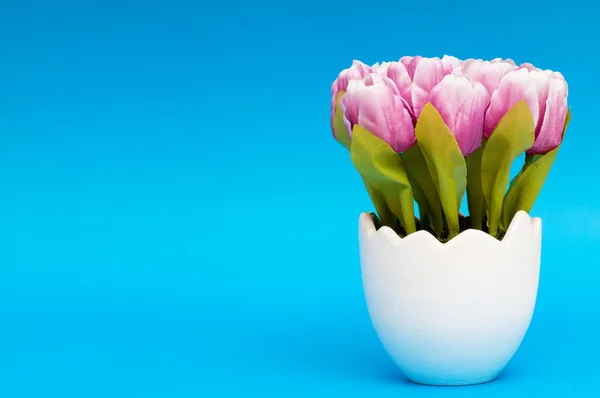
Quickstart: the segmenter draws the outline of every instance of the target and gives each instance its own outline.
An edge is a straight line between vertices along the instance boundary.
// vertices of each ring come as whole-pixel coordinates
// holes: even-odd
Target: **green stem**
[[[470,219],[471,217],[472,228],[481,230],[483,227],[483,220],[485,213],[485,200],[482,183],[481,174],[481,163],[485,140],[484,141],[479,149],[466,157],[467,177],[467,197]]]
[[[411,184],[416,202],[419,206],[419,211],[421,215],[421,226],[429,225],[435,233],[437,237],[441,237],[443,231],[444,217],[440,200],[436,187],[428,168],[426,160],[418,144],[403,153],[401,157]]]

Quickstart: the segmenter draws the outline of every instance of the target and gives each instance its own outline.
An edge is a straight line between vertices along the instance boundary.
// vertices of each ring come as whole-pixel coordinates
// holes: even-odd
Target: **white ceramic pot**
[[[515,215],[502,242],[479,230],[466,230],[447,243],[441,243],[427,231],[418,231],[402,239],[391,229],[383,226],[377,231],[368,212],[361,214],[359,222],[360,253],[363,283],[369,313],[376,332],[384,347],[408,379],[416,383],[434,385],[467,385],[487,382],[496,378],[516,352],[529,326],[535,306],[539,277],[541,246],[541,220],[521,211]]]

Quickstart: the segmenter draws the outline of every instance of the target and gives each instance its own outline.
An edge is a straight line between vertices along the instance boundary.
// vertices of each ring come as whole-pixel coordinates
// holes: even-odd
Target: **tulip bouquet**
[[[517,65],[511,60],[459,60],[455,57],[427,58],[417,56],[369,66],[355,60],[351,67],[342,71],[332,85],[331,124],[334,138],[350,151],[352,163],[360,174],[379,217],[376,222],[394,229],[402,237],[421,229],[429,231],[441,241],[448,241],[467,228],[480,229],[501,240],[515,213],[520,210],[530,212],[556,156],[570,117],[567,101],[568,89],[566,81],[560,73],[536,68],[530,64]],[[512,164],[525,153],[521,171],[509,183]],[[459,210],[466,191],[469,215],[465,217]],[[414,202],[418,205],[419,219],[415,217]]]

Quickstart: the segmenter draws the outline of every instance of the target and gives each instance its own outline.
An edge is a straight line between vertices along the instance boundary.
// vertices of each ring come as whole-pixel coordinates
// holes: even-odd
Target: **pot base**
[[[480,377],[470,378],[450,379],[436,378],[427,377],[419,378],[407,378],[408,381],[415,384],[427,386],[446,387],[455,387],[477,385],[484,384],[492,382],[498,378],[498,374],[493,376]]]

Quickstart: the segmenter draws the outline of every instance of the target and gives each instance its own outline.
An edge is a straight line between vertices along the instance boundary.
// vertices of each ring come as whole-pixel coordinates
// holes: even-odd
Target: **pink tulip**
[[[386,142],[398,153],[402,152],[412,147],[416,142],[413,121],[406,103],[402,98],[396,85],[391,79],[377,74],[370,74],[361,80],[351,80],[348,85],[346,94],[341,98],[341,105],[344,115],[344,122],[351,137],[353,125],[359,125]]]
[[[548,76],[557,78],[562,80],[566,82],[566,81],[564,77],[560,72],[548,70],[545,70],[544,73],[546,73]]]
[[[339,91],[346,91],[349,81],[362,79],[371,72],[371,68],[367,65],[357,60],[354,60],[351,67],[341,71],[331,87],[332,96],[330,105],[331,111],[330,121],[332,131],[335,138],[334,125],[334,116],[338,90]]]
[[[568,87],[563,77],[550,71],[543,71],[528,65],[508,73],[501,79],[497,89],[492,94],[489,107],[486,113],[484,130],[485,136],[489,137],[503,116],[520,100],[525,100],[531,113],[535,127],[535,143],[526,153],[533,154],[543,154],[557,147],[561,143],[565,120],[568,107],[567,103]]]
[[[465,61],[460,69],[460,72],[466,74],[475,81],[480,83],[485,87],[491,97],[491,95],[496,89],[502,77],[507,73],[517,68],[514,62],[510,60],[495,59],[491,61],[487,61],[472,59],[470,59]]]
[[[538,71],[542,70],[538,68],[533,65],[534,64],[528,63],[524,63],[520,65],[519,65],[518,69],[525,69],[531,72],[532,71]]]
[[[563,79],[549,76],[548,94],[545,103],[541,104],[540,113],[542,120],[538,122],[538,128],[536,128],[536,138],[533,147],[527,152],[531,154],[541,154],[546,153],[557,147],[561,144],[568,107],[567,103],[568,87],[566,83]]]
[[[412,57],[402,57],[399,62],[391,64],[388,69],[388,77],[392,79],[397,85],[401,95],[407,102],[415,118],[417,119],[425,104],[429,101],[429,94],[432,88],[439,83],[446,74],[449,73],[449,67],[444,65],[439,58],[424,58],[420,56]]]
[[[444,55],[441,60],[441,61],[444,66],[445,70],[445,74],[448,74],[452,72],[452,71],[461,67],[463,63],[463,61],[457,58],[452,56]]]
[[[557,78],[562,80],[566,82],[566,81],[563,75],[559,72],[557,72],[549,70],[543,70],[544,73],[551,77]],[[520,69],[526,69],[531,72],[532,71],[542,71],[542,70],[529,63],[523,63],[517,68]],[[567,87],[567,96],[568,94],[568,85]]]
[[[480,83],[473,81],[470,77],[456,73],[445,76],[440,83],[431,90],[429,101],[437,109],[445,123],[454,135],[463,155],[467,156],[477,150],[480,146],[482,141],[485,111],[491,97],[484,86]]]
[[[354,60],[351,67],[343,70],[339,73],[338,78],[333,82],[331,90],[333,98],[336,96],[337,92],[341,90],[346,91],[348,84],[350,80],[358,80],[363,79],[367,75],[372,72],[372,68],[358,60]]]
[[[393,64],[390,62],[382,62],[381,64],[377,63],[371,66],[371,68],[372,72],[378,74],[382,76],[387,76],[388,71],[389,67]]]
[[[412,96],[411,94],[412,78],[409,74],[407,69],[403,63],[397,62],[392,62],[387,69],[387,77],[393,81],[397,87],[402,97],[407,103],[412,114],[414,114],[412,107]]]

